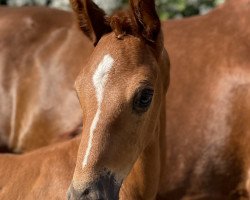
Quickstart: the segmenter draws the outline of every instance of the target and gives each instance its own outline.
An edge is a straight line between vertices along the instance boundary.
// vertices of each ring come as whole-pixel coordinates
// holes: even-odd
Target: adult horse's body
[[[75,24],[71,13],[45,8],[7,8],[1,7],[0,10],[0,107],[0,149],[6,147],[11,151],[22,152],[43,146],[65,138],[69,138],[76,133],[78,128],[81,127],[81,113],[79,104],[74,89],[74,83],[76,76],[80,70],[81,64],[86,60],[93,48],[90,42],[81,33]],[[76,56],[80,52],[81,56]]]
[[[250,138],[250,14],[250,0],[244,0],[236,1],[232,0],[207,15],[176,21],[164,23],[165,37],[165,45],[169,51],[171,63],[171,81],[167,101],[167,126],[165,182],[161,183],[162,189],[166,195],[166,199],[225,199],[250,199],[250,148],[249,144]]]
[[[250,62],[249,58],[250,30],[250,5],[248,0],[236,1],[232,1],[207,15],[178,21],[171,21],[164,24],[166,39],[166,45],[169,51],[172,65],[171,69],[171,82],[167,104],[167,120],[166,141],[166,149],[162,152],[165,162],[162,166],[163,171],[160,175],[162,181],[158,184],[158,199],[171,200],[187,199],[194,200],[220,200],[228,199],[237,200],[249,199],[250,190],[249,185],[249,147],[248,143],[249,137],[249,105],[248,101],[249,95],[249,70]],[[17,156],[0,156],[0,199],[18,199],[18,193],[28,198],[64,198],[67,187],[70,183],[76,161],[75,157],[80,138],[54,147],[48,147],[27,155]],[[38,159],[37,161],[29,165],[30,160]],[[17,164],[24,166],[16,168]],[[148,199],[157,199],[156,196]],[[19,192],[9,192],[15,190]],[[13,177],[9,178],[12,173]]]

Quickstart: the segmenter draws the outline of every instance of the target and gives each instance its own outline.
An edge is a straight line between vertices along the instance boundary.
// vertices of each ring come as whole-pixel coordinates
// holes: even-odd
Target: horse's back
[[[75,94],[73,84],[83,62],[91,52],[92,47],[86,38],[83,38],[80,31],[75,27],[72,13],[43,7],[28,7],[26,8],[1,8],[0,17],[0,89],[1,97],[0,115],[1,119],[0,126],[0,140],[10,148],[16,151],[20,151],[29,150],[41,146],[46,145],[59,138],[67,137],[79,127],[81,123],[81,114],[77,98]],[[86,53],[85,55],[77,56],[82,48]]]

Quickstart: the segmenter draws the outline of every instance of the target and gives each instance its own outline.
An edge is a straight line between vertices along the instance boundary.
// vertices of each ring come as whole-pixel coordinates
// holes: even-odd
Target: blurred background
[[[224,2],[226,0],[156,0],[157,9],[160,16],[162,20],[174,18],[181,18],[194,15],[205,14],[215,7]],[[48,6],[61,9],[69,10],[70,8],[69,4],[69,0],[0,0],[0,5],[13,6],[32,6],[36,5],[43,6]],[[128,0],[93,0],[108,13],[111,13],[117,9],[127,6]]]

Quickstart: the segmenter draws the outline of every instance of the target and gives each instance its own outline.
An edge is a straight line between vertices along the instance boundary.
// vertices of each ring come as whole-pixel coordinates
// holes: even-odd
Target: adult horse
[[[76,96],[74,88],[74,82],[76,77],[80,70],[81,65],[87,58],[92,51],[92,45],[86,37],[82,37],[82,34],[79,29],[75,24],[71,13],[45,8],[8,8],[0,7],[0,14],[0,103],[0,149],[3,148],[16,152],[22,152],[37,148],[60,140],[69,138],[78,133],[81,126],[81,113],[79,103]],[[81,56],[78,56],[80,51]]]
[[[161,168],[166,170],[159,175],[162,181],[157,184],[157,192],[158,196],[151,199],[177,200],[181,199],[204,200],[216,200],[227,199],[238,200],[249,199],[250,188],[248,171],[249,167],[248,126],[249,105],[247,100],[249,95],[249,71],[250,15],[249,1],[243,0],[231,1],[207,15],[178,21],[169,21],[164,24],[166,39],[166,45],[170,54],[172,66],[171,71],[171,84],[169,90],[167,105],[167,123],[166,138],[160,141],[166,142],[166,148],[162,155],[164,164]],[[63,198],[70,181],[75,165],[77,147],[80,142],[78,138],[66,143],[42,149],[30,154],[19,156],[0,156],[0,163],[0,199],[18,199],[18,194],[27,199],[42,198]],[[150,199],[142,195],[148,191],[139,189],[134,191],[138,193],[137,199]],[[83,160],[84,151],[79,151],[79,161]],[[134,178],[141,177],[136,174]],[[134,184],[140,184],[136,180]],[[126,151],[124,156],[128,155]]]
[[[167,195],[167,199],[250,199],[250,149],[248,143],[250,139],[250,106],[249,102],[250,90],[250,0],[230,0],[221,7],[204,16],[190,18],[178,21],[171,21],[164,24],[165,43],[169,53],[171,62],[171,82],[167,99],[167,123],[165,179],[160,185],[163,192]]]

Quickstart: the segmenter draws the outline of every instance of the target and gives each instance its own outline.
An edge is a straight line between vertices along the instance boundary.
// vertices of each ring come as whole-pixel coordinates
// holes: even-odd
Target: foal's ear
[[[94,42],[94,45],[96,45],[102,36],[107,33],[111,32],[111,28],[107,22],[105,16],[106,16],[105,12],[101,9],[91,0],[70,0],[72,8],[76,15],[78,20],[79,25],[81,29],[85,34],[87,36]]]
[[[153,0],[130,0],[130,4],[137,22],[140,31],[142,31],[142,36],[147,40],[153,42],[155,42],[159,33],[161,28],[161,24],[155,8],[155,1]]]

